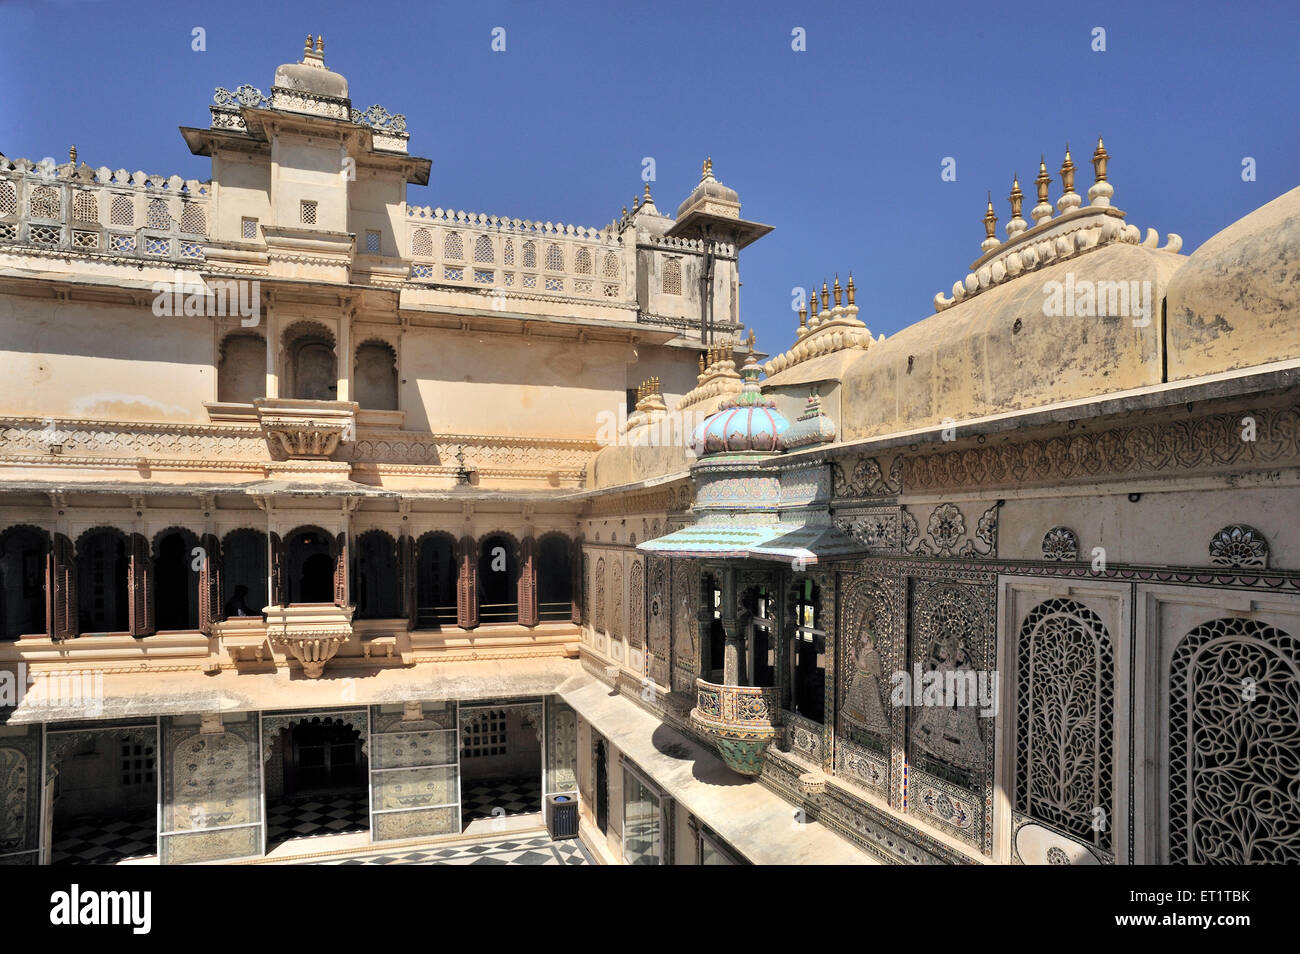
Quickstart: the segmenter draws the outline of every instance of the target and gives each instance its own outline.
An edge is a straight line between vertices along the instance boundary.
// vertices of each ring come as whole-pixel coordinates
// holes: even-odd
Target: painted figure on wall
[[[850,726],[888,738],[889,722],[884,707],[880,681],[883,676],[883,664],[875,643],[874,634],[877,627],[873,613],[864,620],[854,649],[854,669],[845,698],[843,716]]]
[[[966,771],[976,770],[983,761],[984,748],[978,724],[979,701],[974,661],[965,636],[946,633],[933,642],[925,664],[924,680],[927,684],[912,701],[920,706],[911,734],[912,743],[942,763]],[[959,693],[949,692],[948,687],[963,687]],[[964,687],[972,687],[972,691],[966,692]]]

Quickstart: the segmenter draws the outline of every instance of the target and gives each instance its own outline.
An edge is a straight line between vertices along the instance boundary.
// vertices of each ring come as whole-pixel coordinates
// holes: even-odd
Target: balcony
[[[740,775],[755,776],[760,775],[764,753],[777,735],[781,710],[779,690],[775,687],[729,686],[710,683],[697,678],[697,704],[690,716],[693,725],[713,741],[727,766]]]

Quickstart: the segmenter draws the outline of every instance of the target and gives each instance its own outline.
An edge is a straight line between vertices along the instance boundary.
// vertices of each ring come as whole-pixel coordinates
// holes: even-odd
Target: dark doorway
[[[156,734],[152,731],[122,733],[111,730],[49,733],[50,741],[75,736],[77,742],[63,750],[54,767],[50,862],[55,865],[112,865],[127,859],[157,855],[157,796]]]
[[[252,529],[238,529],[227,534],[223,543],[223,611],[226,618],[259,616],[269,601],[268,593],[267,552],[268,544],[266,534]]]
[[[706,605],[711,607],[709,621],[707,655],[707,681],[721,683],[725,666],[725,636],[721,618],[722,614],[722,591],[712,576],[705,576],[704,581],[704,590],[707,601]]]
[[[14,527],[0,534],[0,625],[3,639],[14,639],[22,635],[43,635],[46,629],[45,606],[45,566],[48,549],[48,537],[42,532],[30,527]]]
[[[557,535],[547,535],[540,541],[537,574],[538,600],[538,617],[540,621],[569,621],[572,617],[572,588],[573,584],[572,563],[572,544],[567,538]]]
[[[479,608],[479,619],[481,623],[518,623],[517,589],[519,574],[519,562],[514,541],[504,535],[494,534],[481,541],[478,574]]]
[[[522,815],[535,815],[541,811],[541,782],[542,760],[540,732],[540,705],[505,704],[492,706],[462,707],[460,723],[460,748],[462,821],[465,826],[479,819],[494,819]]]
[[[356,619],[392,619],[402,614],[397,562],[397,542],[387,533],[379,529],[361,534],[356,541],[356,560],[353,576],[354,584],[353,601],[356,607]]]
[[[367,783],[366,759],[362,751],[360,733],[350,725],[327,719],[305,720],[291,729],[281,730],[288,736],[284,747],[285,767],[285,793],[291,795],[309,792],[329,792],[358,787],[365,787]]]
[[[303,718],[293,727],[281,729],[275,743],[280,751],[280,758],[269,763],[266,777],[267,795],[267,840],[270,845],[293,839],[362,832],[369,829],[369,798],[368,765],[362,746],[361,732],[350,723],[328,717]]]
[[[117,530],[105,529],[87,532],[77,542],[77,596],[80,633],[85,634],[115,632],[126,632],[129,628],[129,563],[125,536]]]
[[[183,532],[175,531],[160,537],[156,547],[154,584],[155,588],[156,628],[160,631],[179,630],[196,630],[198,626],[198,568],[193,566],[194,558],[192,552],[198,545],[197,538],[188,538]]]
[[[457,622],[457,595],[456,591],[457,565],[455,554],[455,542],[450,535],[443,533],[428,533],[418,540],[417,571],[417,604],[416,629],[435,629],[444,626],[454,626]]]
[[[292,533],[287,544],[288,558],[289,603],[294,604],[319,603],[332,603],[334,599],[334,577],[336,560],[331,539],[322,531],[311,528],[302,528]]]

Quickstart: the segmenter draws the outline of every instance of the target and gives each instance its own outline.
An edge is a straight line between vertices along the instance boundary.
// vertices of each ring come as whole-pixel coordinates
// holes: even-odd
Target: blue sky
[[[208,161],[188,154],[176,127],[206,125],[213,87],[252,83],[267,92],[276,64],[298,59],[307,32],[326,35],[326,64],[349,78],[354,106],[378,103],[407,116],[412,152],[434,160],[430,187],[410,187],[412,203],[592,226],[604,225],[641,190],[642,157],[655,157],[659,208],[673,210],[697,182],[702,157],[712,155],[717,176],[740,193],[744,216],[776,227],[742,255],[742,319],[758,331],[760,349],[776,352],[794,340],[790,290],[854,271],[862,317],[874,332],[890,334],[932,313],[932,296],[963,276],[979,252],[986,191],[992,190],[1002,230],[1013,171],[1030,199],[1040,152],[1054,176],[1070,141],[1083,194],[1093,179],[1088,161],[1099,132],[1105,135],[1116,204],[1138,228],[1180,233],[1188,251],[1231,222],[1300,183],[1300,6],[1295,3],[875,4],[683,2],[259,3],[225,0],[218,4],[0,1],[0,151],[10,156],[65,158],[71,142],[90,165],[208,178]],[[943,157],[956,159],[957,181],[940,180]],[[506,52],[491,51],[492,29],[506,28]],[[206,30],[206,52],[191,50],[193,27]],[[1242,158],[1255,159],[1257,181],[1242,181]],[[806,30],[806,52],[791,50],[794,28]],[[1106,52],[1092,50],[1094,27],[1106,30]]]

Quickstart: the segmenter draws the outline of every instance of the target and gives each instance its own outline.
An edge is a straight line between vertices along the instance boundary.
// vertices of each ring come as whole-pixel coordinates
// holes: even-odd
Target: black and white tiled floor
[[[541,784],[539,775],[506,780],[462,781],[462,819],[465,824],[478,819],[533,813],[541,811]]]
[[[301,862],[335,865],[561,865],[591,865],[596,863],[578,840],[552,841],[547,835],[534,835],[442,847],[431,846],[402,850],[361,854],[343,858],[312,862]]]
[[[64,820],[56,816],[53,836],[54,840],[50,863],[56,865],[112,865],[127,859],[153,856],[157,853],[155,808],[151,808],[120,818],[107,819],[86,817]]]
[[[369,829],[368,793],[363,790],[358,792],[328,793],[284,797],[267,804],[267,840],[268,846],[287,840],[365,831]]]

